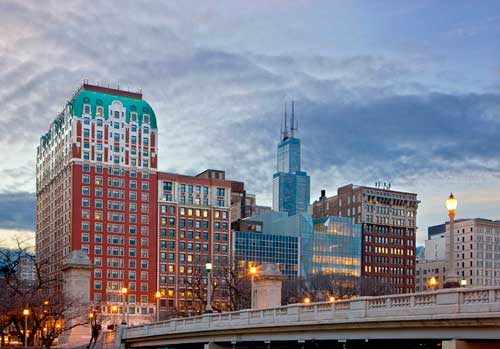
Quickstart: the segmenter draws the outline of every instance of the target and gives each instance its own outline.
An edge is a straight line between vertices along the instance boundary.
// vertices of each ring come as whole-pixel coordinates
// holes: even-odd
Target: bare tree
[[[30,346],[40,344],[47,348],[53,345],[55,339],[59,337],[63,332],[84,323],[73,324],[71,328],[65,325],[64,318],[65,310],[74,305],[65,303],[63,294],[55,286],[57,281],[43,274],[44,263],[36,260],[25,241],[17,239],[17,247],[13,249],[5,248],[0,248],[0,281],[2,288],[0,295],[1,312],[0,323],[2,330],[10,325],[14,326],[17,337],[24,338],[24,331],[25,317],[27,316],[29,334],[27,339]],[[30,263],[34,265],[35,275],[33,279],[22,278],[20,272],[22,263]],[[29,315],[23,315],[23,309],[29,310]]]

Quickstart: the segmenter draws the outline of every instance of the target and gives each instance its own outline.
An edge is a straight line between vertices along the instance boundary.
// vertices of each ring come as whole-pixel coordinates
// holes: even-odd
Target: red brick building
[[[219,178],[206,177],[201,174],[197,176],[187,176],[169,173],[158,173],[158,261],[159,265],[158,282],[161,293],[160,308],[162,313],[173,314],[181,312],[190,314],[203,312],[206,298],[206,288],[208,281],[205,265],[209,262],[213,263],[212,280],[214,292],[214,309],[226,309],[226,292],[227,272],[230,265],[230,231],[231,181],[224,180],[223,176]]]
[[[154,312],[156,288],[157,228],[157,126],[155,113],[149,104],[141,98],[143,94],[84,84],[74,95],[51,124],[48,132],[41,137],[37,152],[37,188],[36,251],[37,257],[44,265],[46,275],[59,281],[57,287],[62,288],[62,262],[71,250],[83,250],[87,252],[94,266],[91,282],[91,300],[96,304],[100,304],[103,311],[110,311],[112,305],[121,305],[120,289],[127,287],[127,312],[132,315]]]

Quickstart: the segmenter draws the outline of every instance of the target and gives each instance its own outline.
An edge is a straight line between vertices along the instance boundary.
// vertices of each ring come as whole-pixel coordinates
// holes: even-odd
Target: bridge
[[[131,348],[290,348],[455,348],[500,348],[500,287],[446,289],[420,293],[371,297],[363,297],[337,301],[306,304],[298,304],[266,309],[251,309],[233,312],[208,314],[186,318],[180,318],[139,326],[123,328],[121,341],[122,347]]]

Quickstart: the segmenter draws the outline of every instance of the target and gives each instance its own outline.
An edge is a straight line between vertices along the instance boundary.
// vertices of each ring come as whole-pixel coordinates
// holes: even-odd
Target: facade
[[[425,241],[424,258],[422,258],[429,261],[434,260],[446,260],[446,239],[443,235],[443,237],[430,239]]]
[[[330,217],[317,218],[313,220],[313,236],[312,273],[320,273],[330,275],[361,276],[361,225],[353,223],[353,219],[346,217]]]
[[[246,192],[244,183],[239,181],[229,181],[231,185],[230,215],[231,219],[231,229],[239,229],[239,223],[241,219],[255,215],[256,209],[256,195]],[[212,169],[208,169],[195,176],[201,178],[215,179],[226,180],[225,171]]]
[[[457,276],[463,287],[500,286],[500,221],[477,218],[475,219],[461,219],[455,221],[455,255]],[[426,240],[425,258],[418,261],[422,269],[417,268],[417,286],[422,290],[426,290],[426,283],[432,276],[438,280],[438,287],[443,287],[449,255],[449,223],[444,223],[445,228],[444,237],[437,237],[431,233],[431,239]]]
[[[328,199],[323,191],[320,199],[313,203],[313,211],[316,218],[327,216],[351,217],[355,223],[362,224],[362,275],[372,278],[378,283],[390,287],[394,293],[400,293],[413,292],[415,288],[416,230],[416,217],[418,205],[417,194],[390,190],[387,185],[383,188],[377,187],[356,186],[351,184],[337,189],[337,195]]]
[[[18,264],[18,268],[17,275],[20,281],[24,281],[28,283],[35,283],[37,280],[37,273],[35,260],[34,256],[28,255],[20,257]]]
[[[500,285],[500,221],[477,218],[473,219],[455,221],[454,227],[455,231],[455,251],[456,269],[459,280],[465,280],[467,287],[496,286]],[[446,249],[448,252],[449,227],[449,223],[446,226]]]
[[[275,235],[294,236],[298,238],[299,250],[299,265],[298,276],[308,278],[317,273],[332,275],[360,276],[361,272],[361,225],[353,223],[352,218],[342,217],[330,217],[315,219],[309,214],[298,214],[290,217],[286,212],[269,211],[259,216],[250,217],[244,220],[249,222],[265,234]]]
[[[446,269],[448,262],[445,260],[433,260],[417,259],[416,270],[416,283],[415,292],[421,292],[428,291],[436,289],[442,289],[446,280]],[[430,282],[431,278],[435,278],[435,283],[433,284]]]
[[[293,102],[292,104],[292,117],[290,130],[288,131],[286,111],[285,114],[285,129],[281,134],[281,140],[278,145],[277,150],[277,171],[273,176],[273,210],[277,211],[286,212],[291,216],[296,214],[305,212],[308,210],[310,202],[310,178],[305,171],[301,171],[301,157],[300,140],[294,136],[297,129],[294,119]]]
[[[93,265],[90,294],[93,303],[102,306],[102,312],[110,312],[112,304],[122,305],[122,296],[118,291],[127,286],[127,314],[147,314],[154,312],[156,280],[157,241],[156,237],[157,173],[157,126],[155,113],[149,104],[142,98],[142,94],[97,86],[84,83],[51,124],[48,132],[42,136],[37,150],[36,179],[37,206],[36,211],[36,257],[46,263],[42,274],[59,281],[57,288],[62,289],[62,263],[72,250],[83,250],[88,254]]]
[[[268,263],[272,263],[276,264],[283,275],[289,278],[294,278],[298,276],[299,266],[299,245],[297,236],[293,236],[269,234],[253,231],[233,231],[232,248],[232,253],[235,267],[239,272],[244,273],[251,267]]]
[[[231,244],[230,223],[231,181],[226,181],[223,176],[211,177],[201,175],[195,176],[187,176],[160,172],[158,176],[158,250],[159,264],[158,283],[161,294],[160,309],[161,313],[198,313],[203,311],[208,276],[205,269],[205,264],[210,261],[213,265],[212,276],[213,282],[218,285],[214,290],[214,305],[223,311],[227,305],[224,298],[227,271],[230,266],[230,248]]]

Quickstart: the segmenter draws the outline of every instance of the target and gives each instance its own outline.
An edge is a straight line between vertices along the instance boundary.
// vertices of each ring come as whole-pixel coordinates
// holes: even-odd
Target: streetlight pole
[[[30,310],[28,309],[23,309],[23,314],[25,319],[24,330],[24,348],[27,349],[27,327],[28,327],[27,323],[28,317],[30,314]]]
[[[457,201],[452,192],[449,197],[446,201],[446,208],[447,206],[450,222],[449,247],[449,251],[448,268],[446,278],[445,288],[452,288],[459,287],[457,280],[456,269],[455,252],[454,243],[455,245],[454,232],[454,224],[455,214],[457,206]]]
[[[160,315],[159,310],[160,304],[161,292],[159,291],[157,291],[155,295],[156,299],[156,322],[159,322],[160,320]]]
[[[254,288],[255,276],[257,272],[257,268],[255,267],[250,267],[249,272],[251,276],[251,309],[254,309],[255,307],[255,297],[254,292],[255,292]]]
[[[125,287],[121,289],[121,291],[123,299],[123,305],[122,320],[121,325],[125,325],[127,324],[126,319],[126,295],[128,290]]]
[[[208,262],[207,262],[205,266],[207,273],[207,302],[205,310],[205,313],[211,313],[213,312],[211,304],[212,298],[212,290],[211,277],[212,263]]]

